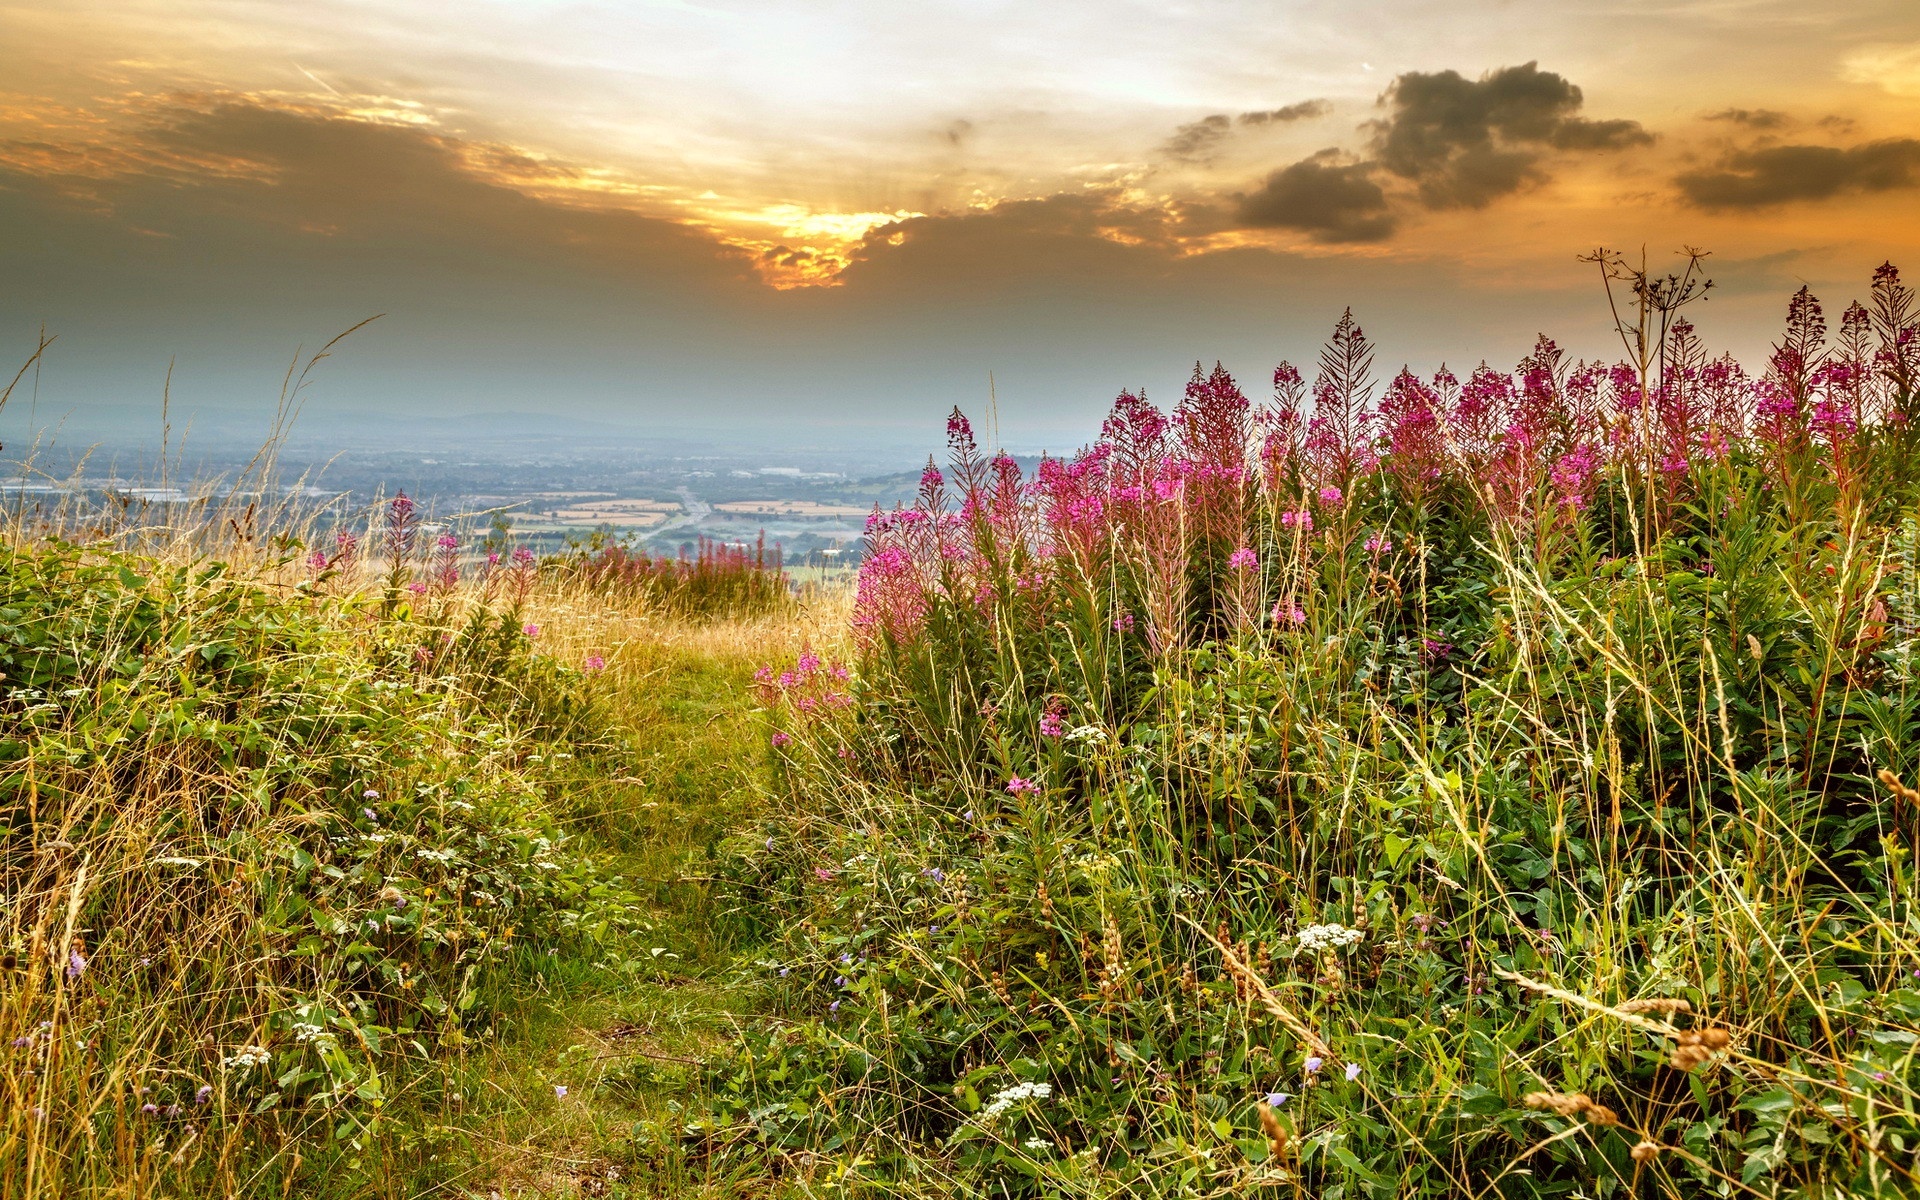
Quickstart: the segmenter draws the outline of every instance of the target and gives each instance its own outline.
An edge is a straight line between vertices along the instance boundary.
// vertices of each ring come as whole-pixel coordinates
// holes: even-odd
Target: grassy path
[[[699,1063],[726,1041],[735,1022],[751,1014],[757,998],[733,969],[738,947],[711,893],[709,869],[714,845],[732,829],[752,821],[765,760],[750,688],[753,667],[807,631],[791,620],[692,625],[635,618],[627,613],[553,613],[548,630],[607,652],[604,686],[636,753],[618,774],[582,772],[564,801],[582,836],[603,848],[645,899],[639,930],[621,959],[556,956],[539,966],[543,989],[527,996],[511,1036],[473,1062],[472,1097],[487,1113],[476,1148],[490,1160],[468,1193],[480,1196],[716,1196],[738,1194],[750,1181],[711,1177],[669,1145],[652,1144],[635,1130],[673,1117],[698,1083]]]

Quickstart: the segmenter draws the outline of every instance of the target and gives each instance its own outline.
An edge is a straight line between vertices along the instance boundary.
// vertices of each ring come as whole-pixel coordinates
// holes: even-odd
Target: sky
[[[309,416],[358,425],[510,411],[765,444],[934,443],[950,406],[993,417],[1010,447],[1072,449],[1123,387],[1171,403],[1196,361],[1225,362],[1257,400],[1278,360],[1306,361],[1347,306],[1378,346],[1381,368],[1512,364],[1543,331],[1580,356],[1614,348],[1599,276],[1579,256],[1604,244],[1666,267],[1684,246],[1705,248],[1716,289],[1692,314],[1709,343],[1751,356],[1765,349],[1792,290],[1806,282],[1837,312],[1884,259],[1920,267],[1920,6],[1911,1],[1643,0],[1525,2],[1265,0],[798,3],[793,0],[68,0],[0,3],[0,364],[25,361],[43,329],[58,338],[31,379],[34,412],[84,428],[135,429],[160,410],[261,413],[273,407],[289,362],[367,317],[380,317],[339,345],[307,394]]]

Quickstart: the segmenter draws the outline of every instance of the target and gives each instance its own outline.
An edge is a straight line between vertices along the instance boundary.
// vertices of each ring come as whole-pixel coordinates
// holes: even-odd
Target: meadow
[[[351,532],[233,506],[169,526],[127,508],[115,522],[13,522],[0,552],[0,940],[4,940],[0,1196],[636,1196],[1828,1197],[1912,1195],[1920,1120],[1920,943],[1913,855],[1920,846],[1920,386],[1920,311],[1890,265],[1832,327],[1804,288],[1770,357],[1750,368],[1704,348],[1686,314],[1707,292],[1696,259],[1668,278],[1604,256],[1624,360],[1574,363],[1545,337],[1517,368],[1381,376],[1358,321],[1343,316],[1311,376],[1283,363],[1260,404],[1223,370],[1199,370],[1171,412],[1124,393],[1089,448],[1026,473],[955,412],[915,504],[873,514],[851,594],[792,591],[773,553],[712,547],[681,563],[606,548],[541,559],[502,543],[481,560],[457,531],[429,537],[403,496]]]
[[[1920,957],[1913,871],[1920,827],[1915,759],[1920,351],[1913,294],[1887,265],[1830,330],[1821,303],[1802,288],[1769,360],[1750,369],[1703,346],[1687,313],[1707,292],[1697,257],[1668,277],[1598,255],[1626,359],[1573,363],[1545,336],[1515,369],[1375,377],[1375,352],[1350,312],[1336,326],[1311,378],[1283,363],[1261,405],[1223,371],[1199,369],[1171,413],[1124,393],[1089,448],[1025,476],[952,415],[946,469],[929,462],[917,504],[871,519],[848,664],[797,649],[761,674],[776,761],[775,808],[763,841],[739,838],[734,890],[762,920],[766,964],[801,1023],[750,1031],[745,1052],[709,1077],[721,1096],[710,1138],[751,1143],[852,1192],[1010,1196],[1837,1196],[1914,1194]]]

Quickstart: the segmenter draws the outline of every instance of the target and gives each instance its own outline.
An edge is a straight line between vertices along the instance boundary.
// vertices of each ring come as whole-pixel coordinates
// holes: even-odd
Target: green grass
[[[547,577],[505,599],[495,588],[366,591],[245,554],[232,561],[21,539],[0,550],[0,1013],[0,1192],[10,1197],[241,1195],[395,1198],[447,1194],[656,1195],[726,1182],[714,1166],[633,1134],[674,1118],[700,1068],[758,1001],[730,972],[745,924],[712,898],[714,847],[759,805],[765,759],[749,689],[754,648],[809,628],[790,608],[756,620],[679,618]]]
[[[515,1034],[471,1071],[471,1087],[497,1096],[481,1125],[494,1148],[492,1185],[535,1195],[719,1195],[760,1192],[761,1168],[687,1154],[674,1133],[691,1109],[706,1061],[725,1054],[740,1026],[757,1018],[760,990],[742,983],[735,965],[747,926],[716,897],[712,885],[716,847],[731,830],[754,819],[764,805],[764,723],[748,693],[754,647],[793,634],[790,623],[670,627],[624,644],[601,684],[616,702],[617,723],[631,735],[632,757],[616,776],[585,770],[570,781],[571,820],[611,853],[614,868],[643,902],[650,931],[619,970],[577,958],[556,962],[514,1017]],[[556,1083],[569,1089],[564,1101],[553,1095]]]

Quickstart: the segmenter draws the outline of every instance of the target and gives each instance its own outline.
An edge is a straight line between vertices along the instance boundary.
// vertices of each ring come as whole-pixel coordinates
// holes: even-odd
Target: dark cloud
[[[1239,123],[1245,125],[1263,125],[1281,123],[1288,123],[1320,117],[1330,113],[1332,106],[1324,99],[1311,99],[1271,110],[1243,112],[1236,118]]]
[[[1361,162],[1343,162],[1337,151],[1329,149],[1271,173],[1258,190],[1238,198],[1237,218],[1243,226],[1257,228],[1287,228],[1306,232],[1319,242],[1338,243],[1380,241],[1391,235],[1396,225],[1383,190],[1372,177],[1373,164]]]
[[[1421,201],[1431,208],[1480,207],[1544,178],[1542,159],[1549,150],[1593,152],[1646,144],[1653,139],[1638,122],[1626,120],[1590,120],[1577,115],[1583,103],[1582,90],[1563,77],[1531,63],[1498,69],[1471,81],[1452,69],[1434,73],[1408,72],[1398,77],[1381,99],[1391,109],[1387,118],[1373,123],[1373,152],[1381,167],[1416,184]]]
[[[1734,151],[1713,167],[1683,173],[1674,180],[1684,197],[1699,207],[1713,209],[1756,209],[1795,201],[1824,199],[1848,193],[1877,192],[1920,186],[1920,140],[1895,137],[1845,148],[1809,145],[1768,146]]]
[[[805,249],[798,249],[782,244],[762,252],[758,257],[759,261],[780,267],[797,268],[813,264],[819,256],[813,251]]]
[[[1706,116],[1706,120],[1728,122],[1756,130],[1773,130],[1785,126],[1789,120],[1787,114],[1776,110],[1762,109],[1729,108]]]
[[[1211,162],[1214,151],[1231,130],[1231,119],[1224,114],[1214,114],[1179,127],[1161,147],[1161,153],[1166,157],[1185,162],[1204,164]]]

